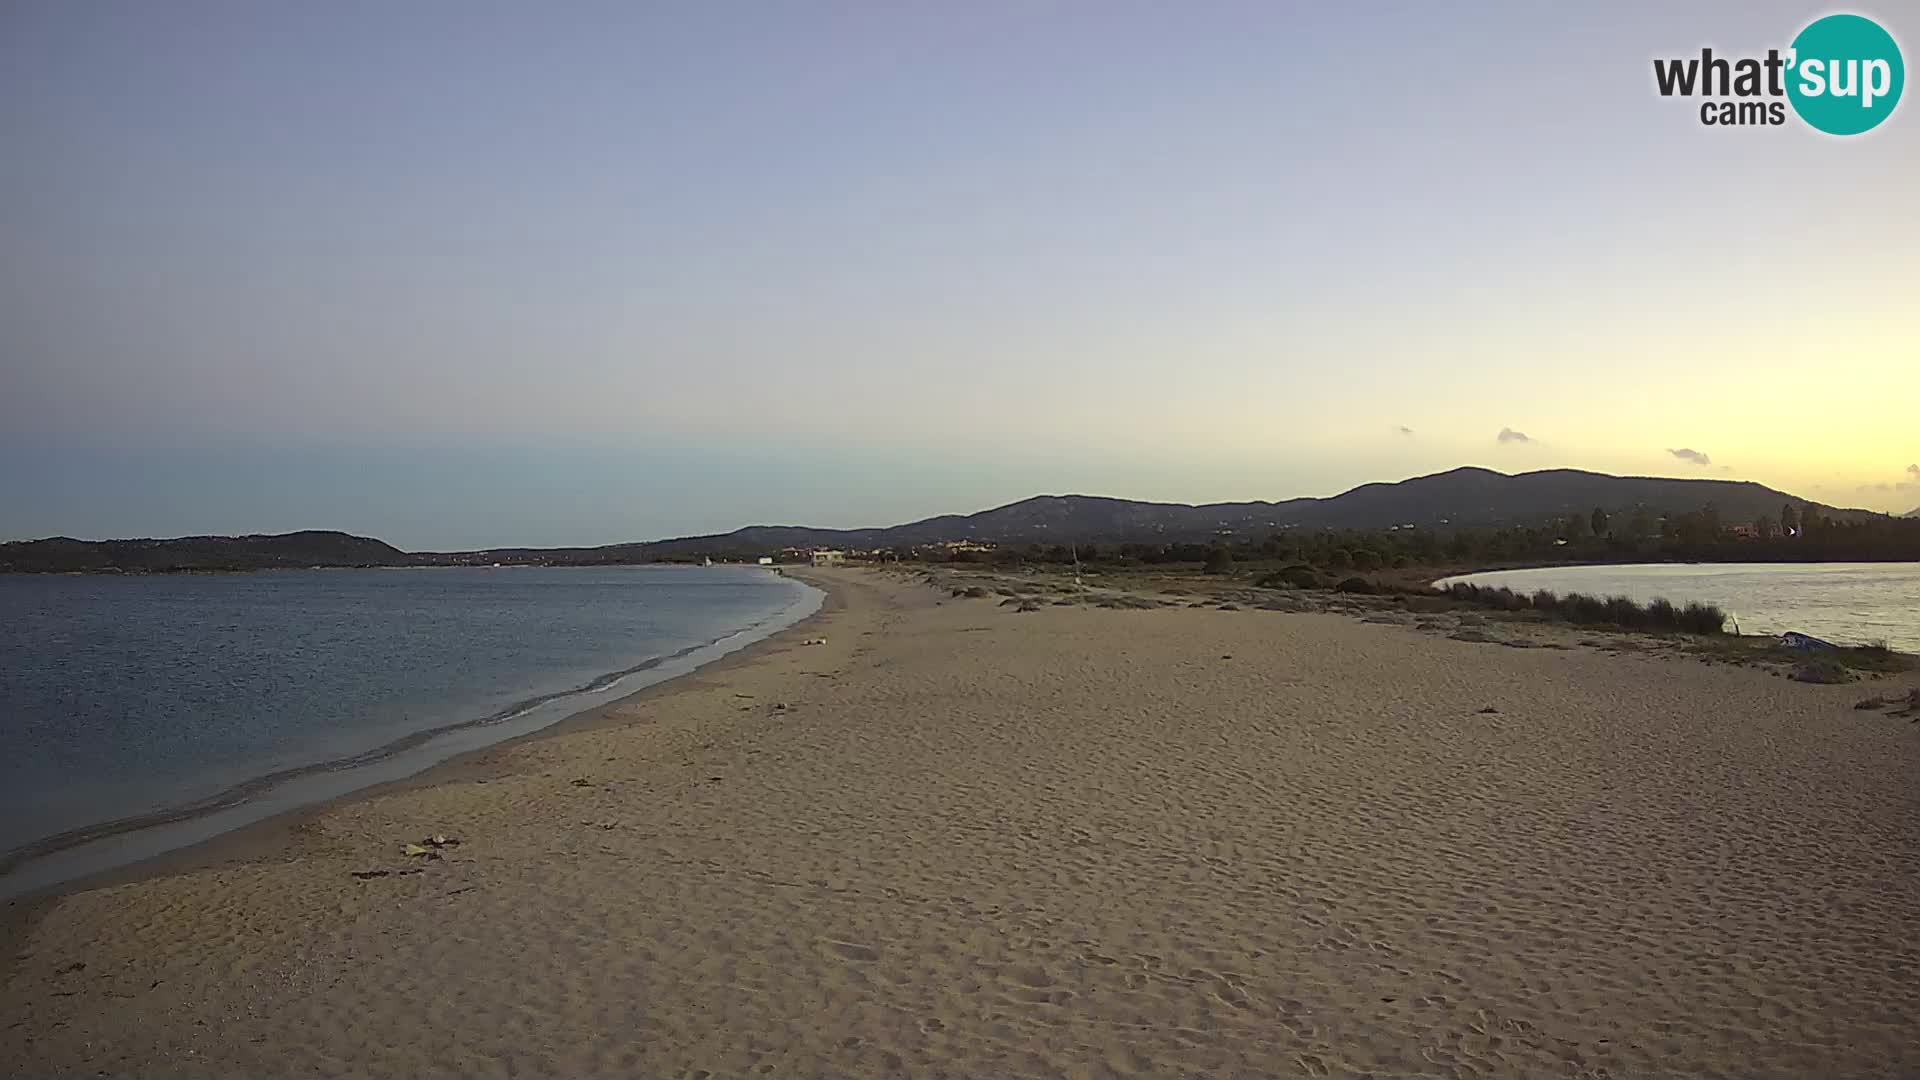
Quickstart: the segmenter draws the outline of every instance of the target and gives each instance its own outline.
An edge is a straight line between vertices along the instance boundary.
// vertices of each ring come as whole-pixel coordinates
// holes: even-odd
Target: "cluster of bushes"
[[[1262,576],[1253,583],[1256,587],[1267,588],[1315,588],[1319,583],[1319,576],[1313,567],[1302,563],[1296,563]]]
[[[1454,600],[1485,607],[1514,611],[1532,610],[1561,620],[1582,624],[1617,626],[1632,629],[1680,631],[1702,634],[1722,634],[1728,617],[1718,606],[1691,602],[1680,608],[1662,597],[1643,605],[1621,595],[1602,598],[1573,592],[1562,596],[1543,589],[1529,595],[1504,587],[1488,587],[1456,582],[1442,591]]]

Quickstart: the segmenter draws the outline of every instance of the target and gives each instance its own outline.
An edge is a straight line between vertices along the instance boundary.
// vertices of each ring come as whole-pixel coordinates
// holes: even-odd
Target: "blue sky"
[[[1808,5],[740,4],[18,4],[0,16],[0,537],[162,535],[336,526],[413,547],[594,543],[725,529],[748,523],[884,524],[1065,490],[1181,501],[1294,497],[1469,464],[1751,478],[1832,503],[1902,510],[1919,504],[1920,286],[1919,115],[1910,102],[1871,135],[1833,140],[1798,125],[1715,131],[1651,87],[1654,56],[1761,55],[1827,9]],[[1920,39],[1912,10],[1864,7],[1904,41]]]

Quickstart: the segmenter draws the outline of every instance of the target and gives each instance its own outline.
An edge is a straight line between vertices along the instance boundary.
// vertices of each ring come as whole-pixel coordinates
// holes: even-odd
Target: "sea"
[[[0,575],[0,896],[13,896],[181,847],[291,808],[418,772],[448,757],[525,733],[692,669],[767,636],[818,610],[823,593],[762,567],[635,566],[604,568],[476,567],[417,569],[271,571],[239,574],[140,576]]]
[[[1559,593],[1576,592],[1599,596],[1624,595],[1642,603],[1661,596],[1677,604],[1695,601],[1716,604],[1733,617],[1727,628],[1747,634],[1779,634],[1794,630],[1845,645],[1884,643],[1899,651],[1920,653],[1920,563],[1676,564],[1578,566],[1487,572],[1444,579],[1439,585],[1458,581],[1530,592],[1543,589]]]

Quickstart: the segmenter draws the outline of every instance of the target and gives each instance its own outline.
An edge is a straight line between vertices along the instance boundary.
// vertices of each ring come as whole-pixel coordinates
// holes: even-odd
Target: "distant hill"
[[[605,565],[688,557],[761,554],[796,547],[898,548],[967,540],[1004,544],[1087,542],[1191,543],[1219,537],[1255,538],[1283,529],[1375,529],[1399,526],[1440,529],[1542,524],[1599,507],[1616,516],[1643,509],[1654,515],[1698,511],[1711,504],[1726,523],[1778,517],[1783,505],[1806,506],[1808,501],[1750,481],[1625,477],[1567,469],[1510,474],[1468,467],[1393,483],[1369,483],[1332,497],[1193,505],[1078,495],[1044,495],[967,515],[945,515],[888,527],[845,529],[757,525],[727,533],[587,548],[513,548],[441,553],[406,553],[380,541],[338,532],[313,531],[263,536],[94,541],[57,538],[0,544],[0,571],[49,572],[98,571],[149,572],[317,567],[489,564]],[[1836,520],[1865,519],[1881,515],[1814,504]]]
[[[1693,512],[1712,504],[1727,523],[1779,516],[1783,504],[1807,505],[1809,501],[1750,481],[1629,477],[1566,469],[1507,474],[1481,468],[1465,467],[1393,483],[1369,483],[1332,497],[1197,505],[1143,502],[1085,495],[1038,496],[967,516],[948,515],[885,528],[842,530],[781,526],[752,526],[724,534],[680,538],[636,546],[656,557],[678,554],[712,554],[807,546],[890,547],[967,540],[998,543],[1131,542],[1197,542],[1221,535],[1262,536],[1277,529],[1371,529],[1407,526],[1437,529],[1537,524],[1600,507],[1612,515],[1644,509],[1653,514]],[[1871,518],[1873,513],[1813,504],[1838,519]]]
[[[409,565],[414,558],[385,542],[334,531],[302,531],[287,534],[86,541],[62,537],[0,544],[0,572],[171,572],[247,570],[300,567],[359,567]]]

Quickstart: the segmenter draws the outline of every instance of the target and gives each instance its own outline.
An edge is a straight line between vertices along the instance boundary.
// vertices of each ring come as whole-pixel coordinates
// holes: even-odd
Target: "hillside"
[[[1191,505],[1079,495],[1044,495],[967,515],[945,515],[889,527],[842,529],[758,525],[720,534],[582,548],[519,548],[409,554],[378,540],[323,530],[259,536],[93,541],[58,538],[0,544],[0,572],[156,572],[314,567],[488,564],[608,565],[710,555],[744,556],[812,546],[867,548],[922,546],[964,540],[1006,544],[1088,542],[1192,543],[1223,536],[1245,540],[1288,529],[1378,529],[1399,526],[1440,529],[1542,524],[1599,507],[1616,516],[1643,509],[1654,515],[1693,512],[1712,504],[1726,523],[1778,516],[1784,504],[1805,505],[1807,501],[1753,482],[1616,476],[1563,468],[1512,475],[1468,467],[1393,483],[1365,484],[1333,497]],[[1883,516],[1822,506],[1823,512],[1839,520],[1858,520]]]
[[[409,565],[415,559],[383,541],[332,531],[303,531],[286,534],[85,541],[62,537],[0,544],[0,572],[91,572],[116,571],[137,573],[248,570],[296,567],[352,567]]]
[[[1333,497],[1194,505],[1144,502],[1083,495],[1038,496],[966,516],[948,515],[890,527],[847,530],[754,526],[724,534],[665,540],[642,546],[652,557],[758,550],[789,546],[891,547],[964,540],[1003,543],[1126,542],[1197,542],[1221,535],[1262,535],[1278,529],[1372,529],[1406,526],[1437,529],[1537,524],[1600,507],[1613,515],[1644,509],[1653,514],[1693,512],[1712,504],[1724,521],[1751,521],[1763,516],[1778,517],[1784,504],[1805,505],[1807,500],[1749,481],[1628,477],[1566,469],[1507,474],[1479,468],[1467,467],[1393,483],[1365,484]],[[1869,512],[1821,506],[1824,512],[1841,520],[1874,517]]]

